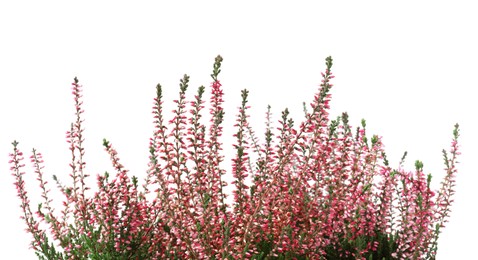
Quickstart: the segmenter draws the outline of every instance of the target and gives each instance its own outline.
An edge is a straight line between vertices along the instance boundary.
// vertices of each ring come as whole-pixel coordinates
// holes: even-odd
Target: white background
[[[205,85],[209,92],[210,75],[215,56],[220,53],[224,58],[223,69],[220,78],[224,86],[226,103],[225,142],[230,147],[233,132],[231,127],[240,101],[240,89],[249,88],[252,119],[257,133],[263,133],[264,112],[270,103],[276,121],[285,107],[289,107],[297,123],[302,119],[302,101],[310,102],[321,80],[320,73],[325,68],[324,59],[331,54],[334,59],[335,86],[332,90],[332,117],[348,110],[352,126],[358,126],[362,117],[367,120],[369,133],[382,135],[391,162],[395,167],[404,151],[409,151],[406,167],[412,171],[416,158],[424,162],[426,172],[432,172],[436,189],[444,173],[441,149],[449,149],[454,123],[461,124],[461,152],[455,200],[450,220],[439,241],[438,259],[477,259],[475,243],[478,232],[475,213],[477,193],[476,153],[474,149],[478,146],[476,115],[478,42],[476,36],[477,15],[475,6],[464,1],[317,1],[313,4],[308,2],[256,1],[227,2],[223,1],[174,1],[174,5],[138,1],[134,3],[97,1],[29,1],[1,1],[0,6],[0,188],[2,202],[0,218],[0,251],[3,259],[35,259],[34,253],[28,249],[30,236],[24,232],[24,224],[19,218],[21,212],[7,161],[13,139],[20,141],[20,148],[28,157],[33,147],[44,154],[47,179],[54,173],[67,182],[69,159],[65,134],[74,118],[70,83],[76,75],[84,86],[87,169],[92,176],[110,169],[108,157],[100,143],[105,136],[116,147],[123,163],[134,175],[143,176],[146,169],[148,139],[153,130],[151,110],[156,85],[159,81],[164,87],[167,110],[173,109],[172,100],[177,97],[179,80],[185,72],[191,76],[190,98],[199,85]],[[38,201],[39,189],[28,161],[26,183],[35,206]]]

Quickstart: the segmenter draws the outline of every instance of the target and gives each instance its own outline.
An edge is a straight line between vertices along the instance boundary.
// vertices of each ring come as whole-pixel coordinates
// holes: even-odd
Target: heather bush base
[[[53,181],[64,196],[61,212],[53,207],[43,170],[42,154],[34,150],[30,158],[39,182],[43,201],[36,210],[32,211],[23,179],[24,156],[15,140],[10,163],[28,232],[32,234],[31,246],[40,259],[435,259],[437,239],[449,215],[452,199],[458,152],[458,124],[455,128],[450,153],[443,151],[446,174],[437,192],[430,188],[431,176],[424,176],[422,162],[416,161],[414,171],[403,170],[403,158],[397,170],[390,167],[379,136],[367,137],[365,120],[356,130],[349,125],[346,112],[331,121],[328,114],[332,74],[332,59],[328,56],[322,83],[309,107],[305,109],[305,119],[297,125],[289,116],[287,109],[283,111],[277,127],[273,127],[270,110],[266,114],[266,127],[263,140],[257,137],[248,122],[248,90],[243,90],[235,127],[235,154],[232,165],[233,204],[227,203],[223,148],[220,139],[223,134],[222,124],[224,116],[222,86],[218,79],[222,58],[217,56],[213,69],[208,118],[204,118],[204,86],[199,87],[193,99],[186,99],[189,78],[186,74],[180,82],[180,89],[173,118],[167,122],[163,117],[162,87],[157,85],[153,110],[155,131],[150,139],[147,176],[141,183],[124,168],[112,144],[105,139],[103,144],[116,173],[96,176],[98,188],[91,191],[84,181],[91,176],[85,171],[81,87],[76,77],[73,86],[76,119],[67,134],[71,155],[71,183],[64,184],[55,176]]]

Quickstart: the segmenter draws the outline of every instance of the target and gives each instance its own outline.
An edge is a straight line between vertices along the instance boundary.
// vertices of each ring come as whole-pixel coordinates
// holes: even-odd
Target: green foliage
[[[376,235],[372,237],[360,236],[353,240],[350,240],[343,237],[338,245],[329,245],[326,249],[326,260],[354,260],[358,258],[355,254],[360,254],[357,249],[361,248],[365,248],[367,244],[372,245],[377,242],[377,250],[369,250],[361,256],[367,260],[372,260],[395,259],[392,257],[392,253],[395,252],[398,246],[397,240],[398,238],[398,234],[392,235],[386,234],[376,230]],[[345,257],[345,252],[350,252]]]

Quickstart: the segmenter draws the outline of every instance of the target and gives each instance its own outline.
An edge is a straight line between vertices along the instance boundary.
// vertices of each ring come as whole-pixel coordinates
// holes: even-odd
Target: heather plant
[[[48,184],[44,176],[42,154],[33,149],[30,159],[39,183],[43,201],[33,210],[24,183],[24,156],[15,140],[10,162],[27,230],[32,236],[31,246],[40,259],[435,259],[438,237],[450,214],[457,164],[459,128],[455,125],[450,153],[443,151],[446,174],[437,192],[431,189],[431,175],[424,175],[422,162],[416,161],[414,171],[404,170],[405,154],[397,168],[389,167],[381,137],[375,135],[367,137],[365,120],[354,130],[346,113],[329,120],[332,58],[328,57],[320,86],[309,107],[304,106],[305,119],[297,125],[285,108],[275,128],[269,106],[266,114],[266,126],[263,140],[258,137],[249,124],[248,90],[241,91],[242,101],[236,116],[234,154],[231,171],[234,181],[227,183],[222,141],[224,112],[222,86],[218,78],[223,60],[219,55],[214,62],[208,114],[204,113],[205,103],[205,87],[201,86],[191,100],[186,97],[189,81],[187,74],[180,81],[179,95],[172,119],[164,119],[161,85],[157,84],[153,107],[154,130],[149,143],[149,162],[145,179],[141,182],[124,167],[111,143],[104,139],[103,145],[110,158],[115,172],[96,175],[97,188],[93,190],[85,184],[90,175],[86,170],[81,85],[76,77],[72,83],[76,118],[66,135],[71,155],[71,184],[63,184],[58,177],[52,176],[63,197],[61,212],[54,207]],[[234,185],[232,203],[228,203],[225,186]]]

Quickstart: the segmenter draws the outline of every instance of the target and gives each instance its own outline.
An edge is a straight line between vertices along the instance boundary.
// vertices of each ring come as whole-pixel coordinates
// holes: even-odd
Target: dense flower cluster
[[[73,84],[76,120],[67,133],[72,159],[70,164],[72,184],[68,187],[54,177],[57,186],[64,196],[63,209],[59,212],[54,209],[44,177],[42,155],[34,149],[31,158],[39,183],[43,200],[36,211],[32,211],[23,178],[24,157],[15,140],[10,163],[28,232],[34,236],[31,245],[40,259],[435,259],[438,237],[449,215],[454,188],[458,150],[457,140],[459,131],[456,124],[450,153],[443,151],[446,175],[438,192],[430,188],[431,176],[425,176],[422,162],[416,161],[414,172],[403,169],[403,158],[397,170],[389,167],[380,136],[367,137],[365,120],[355,131],[349,124],[346,112],[331,121],[328,114],[332,74],[332,59],[328,57],[319,90],[305,113],[305,120],[298,125],[290,118],[287,109],[283,112],[277,128],[272,128],[270,107],[265,115],[267,124],[264,141],[260,142],[248,122],[247,90],[242,90],[242,100],[235,126],[235,153],[232,163],[233,204],[227,203],[223,148],[220,138],[223,134],[222,122],[224,117],[222,85],[218,79],[222,58],[218,55],[213,66],[209,116],[209,125],[204,124],[205,88],[201,86],[192,100],[186,98],[189,78],[186,74],[180,82],[180,92],[173,118],[167,122],[163,117],[162,87],[157,85],[153,111],[155,129],[149,143],[150,158],[146,178],[141,186],[137,178],[128,174],[112,144],[105,139],[103,144],[116,172],[112,175],[106,173],[97,177],[98,190],[90,190],[84,182],[89,176],[85,171],[81,87],[76,78]]]

